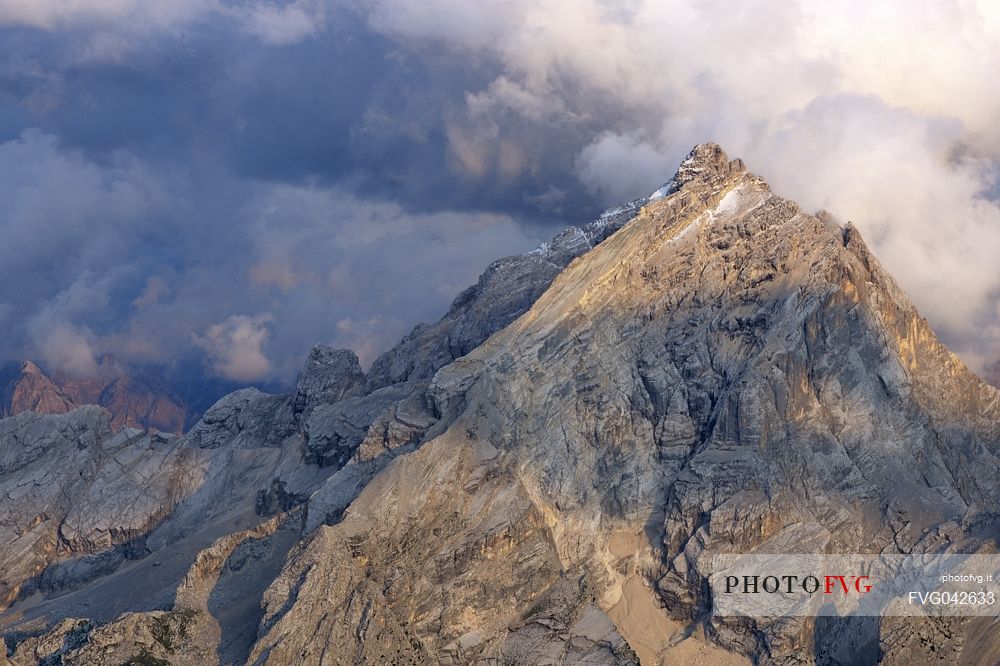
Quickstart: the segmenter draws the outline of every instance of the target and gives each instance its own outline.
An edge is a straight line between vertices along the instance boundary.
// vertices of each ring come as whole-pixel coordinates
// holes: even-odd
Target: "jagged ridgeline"
[[[147,370],[136,372],[130,370],[109,355],[105,355],[91,377],[49,376],[32,360],[21,363],[19,369],[13,366],[0,367],[0,418],[5,418],[29,411],[39,414],[63,414],[86,404],[98,404],[110,413],[112,429],[135,428],[181,434],[188,423],[196,421],[198,416],[161,375]]]
[[[705,576],[712,554],[755,552],[996,552],[999,489],[1000,397],[944,347],[852,227],[804,212],[711,143],[695,147],[672,180],[650,196],[610,211],[590,225],[570,229],[532,253],[495,262],[437,324],[418,327],[363,374],[353,353],[320,345],[311,353],[292,396],[242,390],[221,400],[183,437],[112,431],[105,411],[89,406],[54,417],[25,413],[0,421],[0,598],[7,609],[0,619],[10,659],[14,664],[613,664],[998,663],[1000,635],[987,619],[834,621],[794,618],[777,621],[712,617]]]

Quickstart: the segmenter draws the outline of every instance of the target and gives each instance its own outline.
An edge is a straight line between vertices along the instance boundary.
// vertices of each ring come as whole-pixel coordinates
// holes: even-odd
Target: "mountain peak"
[[[707,142],[696,145],[686,156],[671,179],[648,197],[651,202],[674,193],[690,183],[698,183],[713,186],[736,175],[748,173],[742,159],[730,159],[726,153],[718,144]]]
[[[696,145],[690,150],[681,166],[688,165],[703,168],[717,167],[728,163],[729,159],[724,150],[717,144],[713,142],[705,142]]]
[[[27,360],[22,363],[20,371],[22,375],[36,375],[40,376],[44,374],[40,367],[36,364],[29,360]]]
[[[775,623],[711,614],[713,556],[749,553],[970,553],[995,551],[1000,395],[971,376],[940,342],[853,229],[782,198],[714,143],[693,149],[659,200],[640,199],[610,210],[588,226],[563,232],[540,251],[496,261],[436,324],[419,327],[364,374],[354,353],[321,344],[312,350],[292,396],[270,396],[249,388],[222,398],[188,435],[172,440],[129,432],[112,436],[104,412],[86,407],[67,415],[0,421],[0,495],[12,503],[0,530],[0,608],[45,594],[0,616],[0,638],[14,637],[12,663],[33,663],[71,644],[75,663],[122,663],[137,653],[156,663],[314,663],[325,653],[362,663],[539,663],[558,653],[566,663],[628,664],[681,661],[695,649],[711,663],[791,663],[874,645],[889,655],[910,655],[911,639],[935,654],[962,654],[985,634],[972,622],[918,635],[873,623],[863,634],[813,620]],[[671,641],[692,618],[703,618],[706,643]],[[21,396],[33,404],[45,396],[42,376],[23,375]],[[232,599],[234,612],[215,618],[210,606],[216,598]],[[155,637],[166,630],[189,637],[170,646]],[[149,599],[174,599],[174,607],[150,612]],[[117,395],[127,381],[117,381],[101,395]],[[207,549],[201,534],[221,535]]]
[[[49,414],[60,414],[70,411],[76,407],[77,403],[43,372],[39,366],[28,359],[22,363],[19,376],[3,387],[0,396],[0,415],[7,417],[26,411]]]
[[[118,429],[126,426],[170,432],[182,432],[187,414],[187,405],[168,388],[166,381],[155,373],[130,369],[113,356],[106,355],[101,358],[97,373],[90,377],[74,377],[57,371],[49,375],[36,363],[30,360],[21,361],[19,372],[0,382],[0,415],[7,417],[29,410],[38,414],[61,414],[72,410],[81,405],[92,404],[106,408],[112,414],[112,427]]]

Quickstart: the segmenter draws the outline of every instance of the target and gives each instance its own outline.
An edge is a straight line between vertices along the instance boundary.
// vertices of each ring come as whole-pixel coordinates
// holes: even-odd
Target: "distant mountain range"
[[[222,396],[241,387],[230,382],[205,378],[178,380],[167,379],[157,368],[135,368],[121,362],[113,356],[107,355],[100,360],[97,372],[93,376],[75,377],[64,373],[48,372],[37,363],[30,360],[0,368],[0,417],[5,418],[29,411],[38,414],[63,414],[84,405],[98,405],[110,412],[112,428],[116,431],[126,427],[180,434],[195,423],[203,412]]]

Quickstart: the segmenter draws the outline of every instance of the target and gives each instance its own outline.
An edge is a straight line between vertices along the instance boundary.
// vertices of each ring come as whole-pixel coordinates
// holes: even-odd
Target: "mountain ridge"
[[[23,415],[0,422],[5,448],[0,488],[19,501],[0,521],[14,547],[1,551],[6,600],[20,599],[0,620],[14,664],[57,656],[63,663],[116,664],[141,655],[171,663],[482,663],[654,663],[696,653],[711,663],[837,663],[862,655],[861,663],[928,664],[971,647],[986,659],[1000,650],[983,621],[891,619],[823,624],[806,617],[780,621],[712,617],[705,570],[713,552],[995,552],[1000,494],[1000,392],[986,385],[943,346],[853,228],[800,210],[713,143],[694,148],[666,186],[618,211],[593,235],[569,229],[537,252],[496,262],[436,325],[418,327],[363,375],[352,353],[315,349],[290,396],[270,396],[248,388],[219,400],[187,437],[114,439],[91,408],[52,418]],[[34,487],[31,480],[64,473],[51,459],[73,449],[77,457],[62,477]],[[138,506],[128,479],[146,479]]]
[[[87,376],[78,376],[60,372],[48,372],[31,359],[18,364],[11,364],[0,370],[0,418],[7,418],[26,411],[42,414],[62,414],[84,405],[98,405],[110,412],[112,429],[134,428],[181,434],[199,417],[197,399],[193,403],[181,395],[179,390],[156,368],[130,367],[109,354],[101,358],[95,371]]]

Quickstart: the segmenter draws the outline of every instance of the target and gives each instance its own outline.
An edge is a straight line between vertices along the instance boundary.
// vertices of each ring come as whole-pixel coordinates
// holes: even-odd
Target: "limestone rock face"
[[[41,416],[28,412],[0,421],[0,489],[5,499],[0,505],[0,560],[3,564],[0,580],[0,603],[5,604],[35,591],[54,592],[94,578],[145,552],[144,540],[151,529],[173,509],[177,498],[192,490],[193,480],[185,472],[182,456],[173,438],[127,430],[113,434],[108,413],[91,405],[60,416]]]
[[[252,448],[262,444],[276,446],[294,426],[286,398],[263,393],[255,388],[245,388],[223,397],[204,414],[201,419],[188,433],[187,439],[192,445],[202,448],[230,447],[235,448]]]
[[[14,650],[15,663],[34,663],[32,659],[62,659],[62,663],[119,664],[131,659],[200,664],[216,653],[242,661],[256,638],[262,592],[280,571],[284,558],[299,536],[305,516],[304,504],[346,460],[320,465],[310,462],[307,415],[324,424],[319,410],[342,402],[363,380],[355,355],[321,347],[310,357],[294,394],[274,397],[251,388],[235,392],[215,404],[184,438],[126,429],[115,433],[108,411],[89,405],[60,416],[25,413],[0,421],[0,548],[0,607],[13,606],[4,620],[6,644]],[[381,419],[378,436],[372,435],[368,447],[371,457],[415,438],[402,432],[427,426],[420,407],[408,408],[406,397],[425,384],[389,388],[352,399],[350,456],[362,444],[372,423]],[[155,636],[173,626],[174,644],[165,646]],[[194,603],[191,588],[203,589],[203,600]],[[172,626],[192,613],[193,623]],[[256,533],[269,523],[278,526],[267,533]]]
[[[351,353],[318,346],[289,397],[244,390],[220,400],[186,437],[116,436],[102,411],[86,407],[61,416],[23,415],[0,422],[0,490],[13,502],[0,519],[10,546],[0,552],[8,608],[0,627],[15,664],[58,658],[64,663],[427,664],[704,664],[967,663],[1000,655],[1000,640],[988,621],[885,619],[880,622],[772,621],[712,617],[705,575],[713,553],[995,551],[1000,494],[1000,392],[975,377],[936,337],[853,229],[801,210],[713,144],[696,146],[667,185],[581,229],[569,229],[532,253],[495,262],[436,325],[417,328],[364,376]]]
[[[291,654],[317,655],[316,636],[298,628],[316,626],[348,655],[363,655],[373,644],[390,651],[414,640],[435,659],[469,662],[508,654],[516,643],[512,627],[534,626],[545,608],[545,622],[569,628],[591,605],[606,613],[648,590],[674,621],[705,623],[705,634],[727,650],[770,663],[797,663],[807,654],[848,652],[838,640],[858,641],[857,635],[827,638],[807,621],[762,627],[750,622],[715,623],[706,618],[703,576],[710,553],[763,551],[777,543],[792,551],[892,552],[988,544],[952,525],[994,524],[1000,399],[942,346],[852,228],[839,228],[776,196],[740,163],[709,144],[692,152],[665,195],[649,203],[625,227],[562,271],[526,313],[475,350],[437,372],[427,394],[446,429],[394,461],[365,487],[334,526],[319,528],[264,598],[270,622],[253,652],[283,663]],[[411,633],[361,639],[362,616],[328,615],[327,608],[360,604]],[[567,579],[588,592],[560,605],[548,601]],[[625,641],[641,643],[639,626],[617,626]],[[943,632],[955,650],[965,639],[960,632]],[[636,574],[643,583],[638,592],[625,583]],[[607,664],[633,658],[611,651]],[[879,645],[878,634],[859,643]]]
[[[116,429],[127,427],[146,429],[177,434],[183,432],[188,415],[188,410],[182,399],[173,392],[161,378],[144,375],[131,375],[123,372],[105,385],[97,396],[96,403],[108,410],[112,417],[112,426]]]
[[[7,417],[27,411],[46,414],[60,414],[70,411],[76,407],[77,403],[46,376],[38,366],[29,360],[22,364],[18,377],[10,381],[3,389],[3,399],[0,416]]]
[[[292,409],[295,414],[301,414],[311,405],[322,403],[336,403],[364,385],[365,377],[356,354],[352,350],[338,349],[321,343],[313,348],[298,379],[295,392],[292,399]]]

